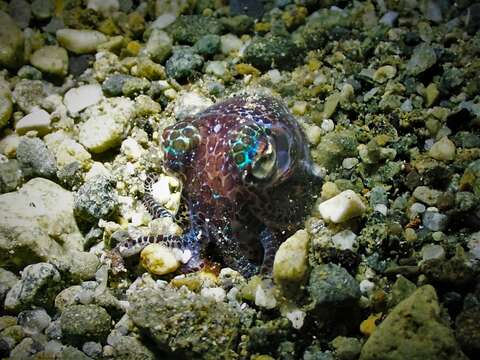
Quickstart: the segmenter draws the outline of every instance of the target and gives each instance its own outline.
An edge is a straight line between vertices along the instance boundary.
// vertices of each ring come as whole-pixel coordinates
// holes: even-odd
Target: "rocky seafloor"
[[[348,1],[314,0],[227,1],[215,0],[14,0],[0,4],[0,359],[285,359],[322,360],[479,359],[480,353],[480,2],[461,0],[396,0]],[[181,181],[162,170],[161,133],[166,127],[238,92],[270,93],[283,99],[305,132],[314,161],[324,175],[324,184],[304,225],[282,245],[276,257],[272,276],[245,277],[219,263],[215,268],[187,274],[178,273],[178,259],[167,249],[150,249],[126,264],[127,272],[112,274],[107,253],[126,234],[179,234],[183,229],[168,218],[152,219],[141,202],[147,172],[159,173],[155,199],[175,214],[181,201]]]

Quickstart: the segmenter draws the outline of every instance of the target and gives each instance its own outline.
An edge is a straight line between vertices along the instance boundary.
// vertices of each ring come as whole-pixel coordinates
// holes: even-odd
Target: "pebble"
[[[54,0],[34,0],[32,3],[31,8],[33,16],[37,19],[42,20],[46,20],[52,17],[54,13],[55,9],[55,5]]]
[[[173,23],[174,23],[177,17],[174,13],[167,12],[160,15],[152,22],[151,27],[154,29],[164,29],[166,28]]]
[[[67,51],[63,48],[58,46],[50,46],[52,45],[42,47],[34,52],[31,56],[30,61],[32,65],[44,73],[62,77],[66,76],[68,74],[69,64],[69,59]]]
[[[444,259],[445,257],[445,251],[443,247],[439,245],[433,244],[428,244],[424,246],[423,246],[421,250],[422,258],[423,261],[426,261],[434,259]]]
[[[47,312],[43,309],[36,309],[32,310],[25,310],[18,314],[18,324],[22,326],[23,329],[27,335],[31,335],[40,333],[48,327],[51,323],[51,319]]]
[[[32,177],[38,176],[48,178],[54,178],[56,175],[57,167],[55,158],[51,151],[47,147],[43,141],[37,138],[31,138],[23,137],[18,144],[17,153],[17,159],[20,163],[23,172],[25,176]]]
[[[324,119],[321,124],[321,128],[326,132],[330,132],[334,130],[335,126],[333,120],[329,119]]]
[[[390,79],[394,78],[396,76],[397,70],[394,66],[388,65],[386,65],[379,68],[374,72],[373,76],[373,80],[381,84],[386,82]]]
[[[98,175],[87,180],[74,195],[74,212],[77,218],[90,222],[96,221],[100,219],[107,219],[114,214],[118,206],[118,196],[115,190],[115,181],[108,177],[102,175]]]
[[[202,288],[200,294],[203,296],[211,298],[218,302],[223,302],[226,296],[226,293],[224,289],[220,287],[209,287],[207,288]]]
[[[443,231],[447,228],[448,222],[448,216],[437,212],[427,210],[424,214],[423,219],[423,225],[427,228],[432,231]]]
[[[74,115],[92,105],[94,105],[101,101],[103,97],[102,87],[97,84],[90,84],[82,86],[75,88],[73,88],[66,92],[63,101],[68,110],[70,114]]]
[[[72,305],[65,308],[60,317],[60,321],[62,332],[62,337],[64,341],[73,345],[79,346],[88,341],[96,341],[104,343],[110,331],[112,319],[105,309],[96,305]]]
[[[414,189],[412,196],[418,200],[428,205],[432,206],[436,205],[437,202],[442,193],[443,192],[433,189],[432,189],[426,186],[419,186]]]
[[[273,69],[271,70],[270,70],[266,73],[273,85],[274,84],[278,84],[283,78],[280,71],[277,69]]]
[[[345,158],[342,162],[342,167],[348,170],[349,170],[355,167],[359,162],[360,161],[356,158]]]
[[[359,287],[362,294],[366,295],[370,294],[375,287],[375,283],[372,282],[372,281],[365,279],[360,282]]]
[[[194,45],[195,50],[202,56],[210,56],[215,55],[219,51],[221,44],[221,36],[213,34],[209,34],[200,38]]]
[[[8,68],[15,69],[21,66],[23,62],[24,44],[24,37],[22,32],[19,27],[7,13],[0,11],[0,33],[0,66]],[[11,1],[11,3],[15,3],[15,1]]]
[[[128,159],[133,160],[139,160],[145,152],[145,150],[140,146],[136,140],[130,137],[129,137],[122,142],[121,148],[120,148],[122,153],[127,156]]]
[[[423,204],[416,202],[410,206],[410,217],[414,217],[425,212],[426,208]]]
[[[394,11],[388,11],[380,18],[379,22],[391,27],[393,26],[399,15],[398,12]]]
[[[51,117],[49,113],[42,109],[35,107],[32,112],[28,114],[23,117],[16,123],[15,128],[16,132],[20,135],[23,135],[30,131],[36,131],[40,137],[51,131]]]
[[[221,52],[225,55],[229,55],[230,53],[237,52],[242,48],[243,44],[242,40],[237,37],[236,35],[230,34],[225,34],[227,35],[222,35],[220,38],[220,46]]]
[[[182,120],[190,116],[192,116],[204,110],[213,104],[211,100],[195,92],[185,92],[180,95],[177,100],[174,107],[174,112],[175,116],[178,120]]]
[[[87,114],[87,120],[79,125],[79,142],[91,152],[96,153],[101,153],[113,147],[120,145],[130,127],[130,121],[133,117],[135,113],[135,109],[134,102],[124,97],[118,97],[116,98],[108,99],[108,102],[102,101],[96,105],[90,107],[86,110]]]
[[[329,222],[340,223],[355,217],[361,216],[365,212],[366,208],[361,199],[353,190],[346,190],[330,199],[323,202],[319,205],[318,209],[323,219]]]
[[[337,265],[329,263],[315,266],[311,272],[308,288],[313,301],[319,306],[326,307],[335,307],[351,305],[357,301],[361,295],[359,285],[355,279],[343,268]]]
[[[177,80],[184,80],[193,77],[201,68],[203,64],[203,58],[199,55],[188,49],[183,49],[174,52],[172,56],[168,59],[165,66],[168,76],[172,77]]]
[[[406,66],[406,69],[408,73],[415,76],[420,74],[428,69],[434,65],[437,61],[437,57],[435,52],[433,48],[427,45],[422,44],[416,47],[411,57]]]
[[[438,141],[433,144],[429,151],[429,155],[436,160],[443,161],[454,161],[456,152],[456,147],[454,143],[449,139],[445,136]]]
[[[107,17],[116,11],[120,10],[120,5],[119,0],[88,0],[87,4],[87,8],[95,10],[97,12],[102,14]]]
[[[56,268],[51,264],[47,263],[36,263],[38,264],[29,265],[24,268],[21,279],[13,286],[7,294],[4,305],[6,310],[11,311],[20,311],[28,308],[32,306],[37,306],[47,308],[51,308],[56,294],[59,289],[61,278],[60,274]]]
[[[175,271],[179,268],[180,264],[175,255],[169,248],[164,245],[155,243],[149,245],[143,249],[140,255],[140,260],[142,265],[148,271],[153,274],[158,275],[163,275],[171,273]]]
[[[261,284],[257,285],[255,292],[255,305],[268,309],[272,309],[276,307],[277,305],[277,301],[274,295],[274,290],[273,286],[266,285],[261,283]]]
[[[356,249],[357,244],[357,240],[356,242],[357,235],[350,230],[347,229],[339,232],[332,237],[332,241],[334,245],[338,248],[342,250],[349,250],[353,251],[355,247]]]
[[[171,55],[173,47],[173,42],[170,36],[165,31],[158,29],[154,29],[150,35],[146,43],[145,47],[142,51],[142,53],[147,55],[154,61],[162,65],[168,58]]]
[[[56,32],[57,39],[61,46],[74,53],[79,54],[84,54],[96,52],[98,46],[103,43],[107,41],[108,39],[104,34],[98,31],[94,30],[61,29]]]
[[[304,230],[299,230],[285,241],[281,244],[275,256],[273,267],[273,277],[276,283],[280,285],[285,289],[292,286],[300,285],[307,273],[308,267],[308,254],[309,234]]]

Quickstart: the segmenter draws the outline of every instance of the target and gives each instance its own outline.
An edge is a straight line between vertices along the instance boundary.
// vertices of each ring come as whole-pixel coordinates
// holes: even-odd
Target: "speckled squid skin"
[[[280,243],[300,227],[313,202],[321,180],[314,172],[304,135],[296,121],[282,102],[272,97],[258,96],[238,96],[216,104],[193,117],[181,121],[166,129],[163,134],[164,164],[167,171],[175,173],[183,180],[183,194],[189,213],[189,228],[177,242],[177,246],[192,251],[192,258],[186,266],[190,269],[198,268],[207,256],[248,276],[257,273],[260,265],[263,272],[268,272],[271,268],[275,253]],[[172,246],[171,239],[157,239],[152,241],[164,242]]]

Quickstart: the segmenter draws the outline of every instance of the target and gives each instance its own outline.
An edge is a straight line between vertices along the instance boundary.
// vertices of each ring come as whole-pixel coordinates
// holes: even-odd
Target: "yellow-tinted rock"
[[[283,287],[293,285],[299,285],[304,279],[308,269],[308,261],[307,257],[308,253],[308,244],[309,238],[308,233],[304,230],[299,230],[280,245],[275,257],[273,269],[273,277],[276,283]]]
[[[370,336],[375,330],[377,325],[376,324],[377,320],[381,318],[382,314],[378,313],[379,314],[372,314],[365,320],[360,324],[360,331],[363,335],[368,336]]]
[[[179,261],[176,258],[174,253],[170,249],[163,245],[159,244],[150,244],[142,251],[140,256],[142,265],[151,273],[158,275],[163,275],[174,272],[180,265]]]
[[[452,161],[455,159],[456,147],[454,143],[445,136],[434,144],[429,151],[429,154],[433,159],[443,161]]]

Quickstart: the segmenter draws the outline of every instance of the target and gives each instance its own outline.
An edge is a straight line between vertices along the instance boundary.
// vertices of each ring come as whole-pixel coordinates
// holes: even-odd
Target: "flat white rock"
[[[56,31],[56,36],[58,41],[64,48],[77,54],[84,54],[96,52],[98,45],[99,45],[107,41],[108,39],[104,34],[98,31],[94,30],[61,29]]]
[[[322,218],[326,221],[336,223],[340,223],[355,217],[361,216],[365,212],[366,208],[361,199],[353,190],[347,190],[321,203],[318,208]]]
[[[51,119],[50,114],[44,110],[36,107],[33,111],[22,118],[18,121],[15,127],[17,134],[22,135],[33,130],[37,131],[41,136],[50,131]]]
[[[71,89],[64,95],[64,103],[68,110],[71,114],[75,114],[83,110],[88,107],[97,103],[103,98],[103,94],[101,86],[97,84],[90,84]]]

